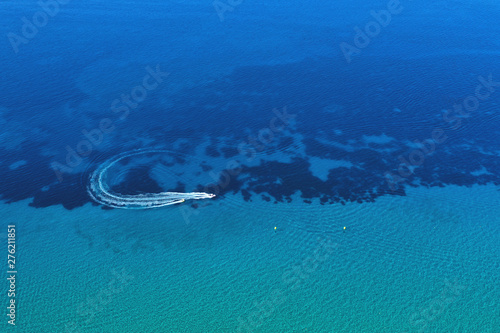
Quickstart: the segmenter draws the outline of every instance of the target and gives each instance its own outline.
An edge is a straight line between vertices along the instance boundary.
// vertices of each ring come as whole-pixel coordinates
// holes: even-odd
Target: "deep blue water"
[[[15,141],[15,147],[3,147],[2,186],[3,199],[13,201],[34,197],[33,205],[40,206],[62,203],[70,209],[89,201],[74,185],[87,167],[92,168],[99,156],[152,145],[172,148],[174,138],[188,138],[189,142],[176,149],[188,154],[203,140],[212,140],[207,154],[242,159],[236,148],[251,135],[257,139],[254,145],[265,155],[279,149],[294,160],[282,166],[271,161],[242,170],[231,190],[238,191],[246,184],[250,192],[261,193],[262,180],[297,173],[301,176],[274,187],[270,194],[277,202],[295,191],[308,189],[305,197],[325,197],[324,201],[370,200],[387,192],[386,172],[394,173],[400,164],[399,156],[408,156],[415,148],[408,145],[411,141],[431,139],[433,129],[440,128],[448,139],[431,154],[426,154],[424,163],[401,184],[432,186],[498,183],[498,118],[496,110],[498,83],[480,91],[489,96],[477,106],[471,101],[474,111],[464,118],[453,107],[473,95],[481,77],[498,82],[497,46],[494,15],[479,15],[498,8],[485,4],[475,6],[465,3],[419,6],[412,3],[400,4],[401,11],[348,64],[337,44],[342,40],[355,48],[354,32],[336,22],[340,16],[362,27],[374,19],[366,15],[361,22],[347,16],[353,9],[340,4],[308,9],[303,28],[300,17],[292,16],[294,6],[280,9],[290,14],[282,23],[270,13],[253,16],[243,10],[257,5],[242,4],[221,23],[211,6],[186,3],[96,4],[60,4],[60,12],[49,20],[28,43],[16,45],[2,44],[2,114],[6,141]],[[159,78],[161,82],[139,104],[128,108],[120,96],[131,92],[148,72],[146,66],[173,74]],[[81,130],[97,129],[102,119],[111,119],[114,130],[98,145],[82,146],[78,157],[71,157],[80,164],[75,169],[66,164],[67,148],[76,152],[84,137]],[[285,134],[273,137],[270,146],[257,138],[260,129],[269,129],[269,122],[274,116],[271,110],[285,108],[294,116],[294,126]],[[356,167],[331,169],[328,180],[318,180],[308,169],[310,156],[348,161]],[[15,17],[37,12],[41,8],[27,4],[3,8],[10,18],[7,31],[22,36],[22,21]],[[298,156],[290,135],[301,134],[306,155]],[[284,39],[283,53],[299,58],[285,62],[272,39]],[[218,57],[225,50],[244,53],[246,58],[225,62],[227,55]],[[268,30],[271,40],[252,40],[252,31]],[[243,20],[263,22],[248,25],[248,35],[243,39],[239,32],[244,26]],[[211,67],[225,67],[226,73],[207,78]],[[366,137],[383,135],[389,137],[384,142],[369,142]],[[12,171],[11,165],[21,159],[28,162]],[[201,74],[185,73],[205,65]],[[439,9],[449,14],[447,20],[438,17]],[[134,136],[148,137],[149,143],[138,142]],[[204,31],[200,24],[206,21],[214,25]],[[488,172],[474,176],[470,173],[485,168]],[[395,186],[397,196],[404,193],[403,186]],[[415,26],[418,15],[429,17]],[[309,17],[322,18],[314,24],[307,22]],[[349,151],[328,142],[351,146]],[[262,7],[275,14],[279,8]],[[338,32],[325,40],[332,28]],[[452,111],[445,120],[443,109]],[[270,53],[261,57],[260,49]],[[58,181],[55,170],[64,181]],[[110,107],[116,98],[114,111]],[[300,45],[296,40],[302,34]]]

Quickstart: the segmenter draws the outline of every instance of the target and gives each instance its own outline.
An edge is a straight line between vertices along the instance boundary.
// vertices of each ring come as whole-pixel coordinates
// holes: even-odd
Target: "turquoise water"
[[[240,332],[417,332],[423,328],[431,332],[497,332],[500,323],[498,315],[499,241],[500,192],[493,186],[412,189],[405,198],[383,197],[375,203],[340,206],[276,205],[263,201],[246,202],[237,198],[208,204],[186,223],[178,206],[145,211],[101,210],[89,205],[70,211],[56,206],[41,210],[27,207],[25,201],[3,206],[5,223],[16,223],[18,236],[19,328],[26,332],[236,332],[240,326]]]

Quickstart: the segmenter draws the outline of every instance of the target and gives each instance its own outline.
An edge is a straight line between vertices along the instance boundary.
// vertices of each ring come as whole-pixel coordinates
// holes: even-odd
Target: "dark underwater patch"
[[[131,113],[130,118],[118,125],[114,152],[107,152],[108,157],[135,146],[127,141],[133,136],[153,138],[158,143],[185,155],[192,154],[195,148],[210,138],[210,144],[204,151],[208,157],[241,158],[236,147],[250,136],[258,137],[259,131],[268,128],[275,115],[272,110],[286,106],[291,114],[296,114],[293,126],[287,125],[290,132],[302,135],[307,157],[295,155],[294,138],[279,132],[275,133],[276,139],[269,145],[264,144],[263,154],[280,151],[291,157],[291,162],[267,161],[257,166],[241,165],[241,172],[231,175],[229,183],[219,187],[217,199],[223,199],[226,194],[240,193],[245,201],[250,201],[253,195],[260,195],[263,200],[284,203],[292,202],[292,196],[300,191],[302,200],[308,203],[333,204],[372,202],[381,195],[405,195],[405,186],[442,187],[448,185],[500,184],[499,138],[498,133],[499,120],[495,113],[500,93],[482,104],[482,108],[463,121],[463,126],[455,131],[443,120],[441,112],[474,91],[476,80],[465,73],[479,73],[487,65],[492,71],[499,66],[490,57],[474,64],[466,57],[457,56],[451,64],[445,58],[428,63],[423,60],[409,60],[405,62],[378,59],[377,67],[387,69],[382,72],[375,71],[372,63],[358,62],[357,67],[346,68],[331,65],[331,59],[308,59],[299,63],[271,66],[255,66],[239,68],[225,78],[181,91],[171,98],[169,109],[161,107],[160,96],[154,96]],[[2,150],[0,189],[2,199],[11,202],[33,198],[32,206],[39,207],[61,204],[69,210],[91,201],[86,192],[87,173],[77,174],[65,173],[63,182],[59,183],[50,165],[54,160],[41,154],[46,144],[33,137],[16,152]],[[407,143],[429,139],[434,128],[442,128],[448,137],[447,141],[436,146],[434,153],[425,156],[425,161],[394,192],[390,189],[384,176],[387,171],[397,174],[401,156],[407,156],[412,150]],[[160,187],[142,168],[130,172],[125,181],[112,188],[121,193],[162,192]],[[330,168],[325,181],[311,173],[310,157],[351,162],[352,167]],[[366,142],[363,137],[385,135],[393,139],[389,143]],[[32,95],[34,104],[28,106],[32,113],[36,103],[46,104],[42,89]],[[69,89],[63,100],[71,99],[75,103],[84,101],[84,97]],[[189,157],[175,156],[172,162],[165,162],[164,166],[185,165]],[[100,163],[91,159],[99,154],[96,150],[84,162],[95,168]],[[218,171],[212,164],[200,163],[203,172]],[[80,133],[71,128],[65,134],[80,141]],[[5,119],[24,119],[20,109],[18,115],[10,112]],[[12,170],[8,166],[25,159],[26,164]],[[172,145],[176,138],[189,138],[189,142]],[[436,78],[439,71],[457,75]],[[183,190],[186,185],[178,182],[172,190]],[[198,190],[204,191],[207,184],[199,184]],[[56,92],[47,90],[49,98]],[[479,173],[482,167],[488,172]],[[16,99],[24,95],[18,92]],[[395,107],[402,110],[393,113]]]

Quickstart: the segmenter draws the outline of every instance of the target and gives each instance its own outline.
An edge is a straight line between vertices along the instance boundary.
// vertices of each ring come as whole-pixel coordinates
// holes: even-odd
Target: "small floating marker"
[[[274,228],[275,232],[277,229],[276,225]]]
[[[346,230],[346,226],[344,226],[343,229]]]

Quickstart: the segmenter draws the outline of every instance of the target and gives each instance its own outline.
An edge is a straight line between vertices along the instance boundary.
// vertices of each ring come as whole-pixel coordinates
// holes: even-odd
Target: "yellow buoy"
[[[343,229],[346,230],[346,227],[344,225]]]

